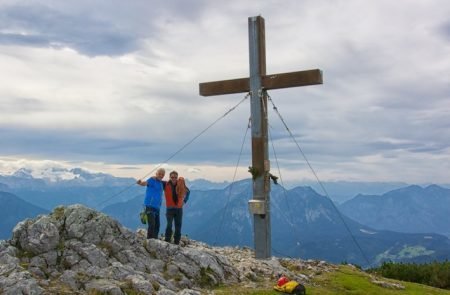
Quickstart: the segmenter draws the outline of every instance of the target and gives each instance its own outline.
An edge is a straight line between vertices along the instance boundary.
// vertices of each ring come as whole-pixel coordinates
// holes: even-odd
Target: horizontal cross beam
[[[310,70],[276,74],[262,76],[262,86],[265,90],[285,88],[300,86],[323,84],[322,75],[322,71],[318,69],[313,70]],[[249,92],[250,90],[250,82],[249,78],[241,78],[237,79],[200,83],[199,86],[200,95],[207,96]]]

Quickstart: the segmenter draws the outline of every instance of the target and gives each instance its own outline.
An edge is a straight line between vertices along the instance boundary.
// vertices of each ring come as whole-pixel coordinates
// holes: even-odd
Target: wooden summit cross
[[[249,208],[254,217],[254,235],[255,257],[262,259],[271,257],[270,194],[270,179],[269,175],[270,165],[268,157],[268,142],[267,95],[266,90],[318,84],[322,84],[322,72],[318,69],[303,71],[266,75],[265,34],[264,19],[260,16],[248,18],[249,33],[250,77],[237,79],[202,83],[199,84],[200,95],[205,96],[250,92],[251,102],[252,157],[253,193],[253,200],[249,200]]]

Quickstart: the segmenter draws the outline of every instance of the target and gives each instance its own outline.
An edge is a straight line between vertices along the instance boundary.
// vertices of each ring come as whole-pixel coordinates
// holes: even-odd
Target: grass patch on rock
[[[430,287],[423,285],[387,279],[380,277],[374,277],[365,272],[359,270],[349,266],[340,266],[336,271],[323,274],[314,278],[312,286],[307,286],[307,294],[350,294],[354,295],[359,294],[363,295],[390,294],[394,295],[407,294],[411,295],[428,294],[432,295],[437,294],[446,294],[450,295],[450,291]],[[378,281],[384,281],[393,285],[398,284],[404,286],[404,289],[398,289],[387,287],[383,287],[373,282],[374,279]]]
[[[309,282],[305,284],[306,290],[306,294],[311,295],[330,295],[334,294],[353,295],[377,295],[381,294],[402,295],[420,295],[424,294],[431,295],[450,295],[450,291],[431,287],[424,285],[388,279],[380,277],[375,277],[354,267],[346,265],[341,265],[336,270],[329,272],[325,272],[316,276]],[[279,295],[283,294],[272,289],[276,282],[277,281],[268,281],[260,282],[254,285],[247,286],[243,283],[231,286],[221,286],[214,289],[215,294],[226,295],[236,294],[249,295]],[[404,289],[395,289],[387,287],[383,287],[373,282],[374,278],[378,281],[384,281],[390,284],[394,285],[398,284],[404,286]]]

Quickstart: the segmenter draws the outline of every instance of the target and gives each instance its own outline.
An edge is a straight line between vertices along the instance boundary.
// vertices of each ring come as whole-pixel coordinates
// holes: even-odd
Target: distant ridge
[[[444,188],[437,185],[431,185],[424,188],[417,185],[411,185],[379,195],[359,195],[341,205],[340,208],[344,214],[363,224],[380,230],[387,229],[400,232],[411,233],[439,233],[450,237],[450,189]]]
[[[298,187],[284,192],[280,186],[272,186],[271,198],[272,240],[273,255],[321,259],[336,263],[346,261],[364,266],[367,264],[349,234],[329,199],[319,194],[309,187]],[[182,233],[194,239],[214,245],[253,246],[252,233],[252,217],[249,212],[247,202],[252,197],[251,180],[241,180],[221,190],[200,191],[192,190],[190,199],[184,210]],[[379,230],[363,225],[343,215],[345,221],[365,252],[373,265],[378,264],[385,260],[400,261],[429,261],[450,258],[450,240],[444,236],[435,234],[423,234],[401,233],[384,230]],[[142,209],[143,195],[143,194],[125,202],[104,207],[103,211],[130,228],[134,229],[140,226],[137,214]],[[162,232],[165,228],[164,206],[161,210]]]
[[[48,213],[49,211],[29,203],[25,201],[11,193],[5,192],[0,191],[0,239],[5,239],[11,237],[12,230],[15,225],[20,221],[26,218],[34,217],[40,214]]]
[[[274,255],[323,259],[332,262],[346,261],[364,266],[366,263],[329,200],[309,187],[297,187],[284,191],[280,185],[272,185],[271,197],[273,250]],[[8,184],[2,183],[5,189],[26,201],[49,210],[58,205],[68,205],[80,203],[108,213],[129,228],[134,229],[140,226],[137,216],[142,207],[144,189],[135,185],[135,179],[127,178],[119,178],[103,173],[94,173],[81,169],[50,169],[40,173],[28,170],[21,170],[16,175],[0,176],[0,182],[7,180]],[[197,240],[217,245],[253,246],[253,220],[249,212],[247,203],[252,194],[251,179],[241,180],[224,187],[210,190],[195,189],[195,182],[191,183],[192,192],[190,200],[185,209],[182,232]],[[448,237],[430,233],[400,233],[387,230],[379,230],[371,226],[364,225],[355,219],[343,216],[352,233],[360,243],[372,263],[379,263],[385,260],[415,262],[448,259],[450,247]],[[52,175],[53,182],[32,176]],[[161,211],[162,226],[161,233],[164,229],[164,206]],[[204,181],[205,186],[211,184]],[[18,177],[19,173],[25,177]]]

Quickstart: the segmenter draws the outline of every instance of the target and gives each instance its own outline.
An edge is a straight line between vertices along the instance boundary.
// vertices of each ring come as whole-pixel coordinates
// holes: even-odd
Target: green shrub
[[[384,262],[380,267],[369,270],[369,272],[375,272],[385,277],[405,281],[414,282],[444,289],[450,289],[450,261],[440,262],[434,262],[425,264],[407,263]]]

